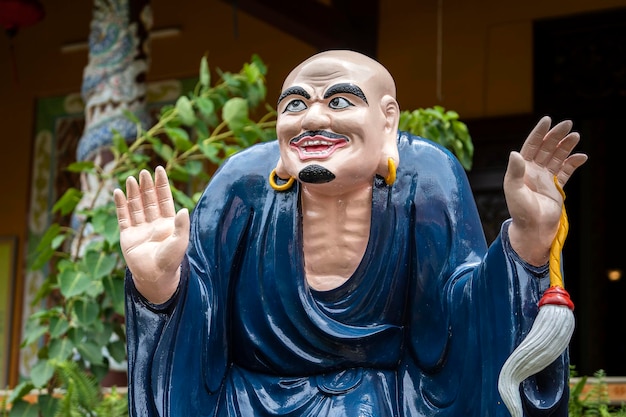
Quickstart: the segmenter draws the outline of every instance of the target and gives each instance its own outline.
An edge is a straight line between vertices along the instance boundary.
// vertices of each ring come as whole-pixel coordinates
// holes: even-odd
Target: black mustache
[[[339,139],[343,139],[349,142],[349,138],[346,136],[323,130],[314,130],[310,131],[306,131],[295,137],[290,140],[291,143],[296,142],[300,140],[305,137],[322,136],[330,138]]]

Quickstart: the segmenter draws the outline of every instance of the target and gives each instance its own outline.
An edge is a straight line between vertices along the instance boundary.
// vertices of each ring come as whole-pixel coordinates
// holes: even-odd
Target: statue
[[[465,172],[453,155],[433,142],[397,130],[399,113],[394,80],[381,64],[354,51],[325,51],[307,59],[288,75],[278,100],[277,141],[255,145],[231,157],[216,172],[191,216],[185,208],[176,213],[164,168],[127,178],[127,192],[114,191],[124,256],[127,264],[127,327],[131,416],[475,416],[507,416],[509,412],[498,392],[498,377],[502,366],[532,326],[542,294],[550,285],[548,262],[552,243],[559,227],[564,197],[559,190],[588,156],[572,152],[580,138],[568,120],[552,126],[550,117],[541,118],[518,153],[512,151],[503,186],[511,217],[503,225],[499,236],[488,248]],[[525,416],[567,416],[569,363],[566,349],[519,386]]]

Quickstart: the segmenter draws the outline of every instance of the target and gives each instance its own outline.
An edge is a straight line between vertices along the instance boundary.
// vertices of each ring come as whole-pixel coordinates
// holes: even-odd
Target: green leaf
[[[52,223],[40,239],[35,252],[30,254],[31,261],[29,267],[32,270],[38,270],[46,266],[54,254],[55,238],[61,234],[61,227],[56,223]]]
[[[92,364],[90,365],[90,369],[94,376],[97,380],[101,380],[105,378],[105,377],[109,372],[109,370],[108,361],[104,360],[102,364],[95,364],[97,365]],[[83,417],[81,416],[76,416],[79,417]]]
[[[30,376],[33,383],[36,388],[41,388],[45,386],[52,377],[54,373],[55,368],[50,361],[43,359],[45,360],[41,360],[34,365],[31,370]]]
[[[85,329],[77,327],[72,327],[68,332],[68,336],[73,343],[75,345],[79,345],[83,343],[85,341],[86,337],[86,333]]]
[[[43,309],[33,312],[29,318],[29,320],[35,321],[40,319],[40,321],[54,318],[59,316],[64,313],[61,306],[54,306],[49,309]]]
[[[128,152],[128,146],[126,138],[123,136],[118,132],[116,132],[115,134],[114,132],[112,143],[113,141],[113,147],[120,155]]]
[[[262,102],[265,97],[266,93],[266,89],[264,83],[255,83],[248,85],[247,89],[245,92],[245,96],[248,102],[251,106],[255,107],[261,102]]]
[[[105,322],[99,321],[101,329],[97,334],[93,334],[93,341],[100,346],[107,346],[110,341],[113,333],[112,324],[109,322]]]
[[[232,145],[225,145],[224,147],[225,153],[225,157],[227,158],[231,156],[241,150],[241,148],[240,146]]]
[[[69,326],[69,322],[63,317],[56,316],[50,319],[49,330],[51,338],[56,338],[64,334],[68,330]]]
[[[173,187],[172,188],[172,193],[175,200],[176,201],[182,206],[189,209],[189,210],[193,209],[194,206],[195,208],[195,203],[191,198],[181,191]]]
[[[91,282],[93,283],[92,284],[84,293],[85,296],[94,299],[101,295],[104,291],[104,287],[101,280],[96,280]]]
[[[34,387],[31,381],[27,380],[23,380],[23,381],[19,383],[15,386],[11,392],[10,396],[8,398],[8,402],[15,405],[16,400],[23,397],[29,393]]]
[[[92,220],[92,224],[94,228],[94,232],[98,235],[105,238],[106,241],[111,245],[115,245],[119,243],[119,229],[116,216],[113,211],[113,205],[111,204],[107,207],[101,206],[93,215]]]
[[[102,252],[88,252],[82,260],[83,265],[91,271],[93,278],[99,280],[111,273],[115,267],[117,262],[117,256],[114,254]]]
[[[90,277],[87,273],[76,269],[69,269],[69,268],[60,272],[58,278],[59,279],[60,291],[65,298],[69,298],[84,293],[92,285],[92,281]]]
[[[101,348],[94,343],[89,341],[87,341],[76,346],[77,349],[83,359],[93,364],[102,364],[104,360],[103,354]]]
[[[64,234],[63,234],[56,236],[53,240],[51,244],[52,249],[56,249],[60,248],[67,238],[68,236]]]
[[[222,145],[213,141],[209,139],[206,139],[199,142],[198,146],[203,155],[205,155],[208,160],[218,165],[221,163],[221,159],[218,157],[219,153],[222,148]]]
[[[188,174],[192,176],[196,176],[200,174],[203,171],[204,167],[202,161],[196,160],[188,160],[185,165],[185,169],[188,173]]]
[[[172,159],[173,159],[174,153],[173,149],[168,145],[166,144],[162,144],[159,146],[154,146],[153,148],[155,151],[163,160],[168,161]]]
[[[191,126],[195,122],[196,118],[194,110],[191,102],[188,97],[182,96],[178,98],[176,103],[176,107],[181,122],[186,125]]]
[[[24,339],[21,346],[26,346],[31,344],[36,341],[39,341],[42,336],[48,331],[48,327],[41,324],[38,319],[29,318],[26,324],[25,331]]]
[[[213,102],[210,98],[204,97],[198,97],[196,100],[196,105],[200,113],[203,117],[207,117],[215,113],[215,106]]]
[[[210,86],[210,75],[208,63],[208,60],[206,56],[202,56],[200,64],[199,77],[199,81],[201,85],[204,89],[208,89]]]
[[[98,305],[92,301],[78,300],[73,304],[73,311],[78,321],[80,326],[87,327],[93,323],[98,319],[100,309]]]
[[[169,118],[174,111],[176,107],[170,104],[166,104],[161,107],[159,119],[162,120]]]
[[[253,64],[244,63],[243,70],[243,71],[247,78],[247,81],[251,84],[253,84],[258,80],[263,78],[260,69],[257,65]]]
[[[141,124],[141,122],[136,115],[132,112],[126,109],[124,110],[123,111],[123,115],[132,122],[136,124]]]
[[[8,417],[39,417],[39,407],[38,403],[31,403],[20,399],[18,400],[12,401],[12,407]]]
[[[165,128],[165,133],[169,136],[171,140],[174,145],[175,149],[183,151],[183,152],[191,148],[192,144],[189,137],[187,131],[181,128]]]
[[[79,190],[75,188],[69,188],[64,194],[54,205],[52,211],[56,212],[60,211],[62,215],[66,215],[72,212],[80,201],[82,197],[83,193]]]
[[[67,168],[67,171],[77,173],[86,172],[90,172],[94,170],[95,166],[94,162],[92,161],[83,161],[79,162],[74,162],[70,164]]]
[[[130,170],[134,174],[139,171],[143,168],[145,168],[146,164],[151,161],[151,157],[145,154],[137,152],[132,152],[134,153],[128,154],[132,163],[135,165],[135,168]],[[121,177],[125,180],[129,175]]]
[[[56,338],[50,340],[49,347],[49,351],[48,355],[50,359],[55,359],[61,361],[68,359],[72,353],[74,346],[71,341],[67,338]]]
[[[248,121],[248,105],[245,99],[238,97],[234,97],[227,101],[224,106],[222,112],[222,116],[224,120],[228,125],[231,130],[236,131],[242,128]]]
[[[111,303],[116,313],[124,316],[125,301],[124,280],[114,276],[110,275],[104,278],[102,282],[106,290],[107,295],[111,298]]]
[[[52,395],[40,394],[37,399],[37,403],[39,404],[41,411],[43,417],[55,417],[57,414],[57,410],[60,399],[56,398]]]
[[[253,54],[251,58],[251,62],[257,67],[260,73],[260,74],[265,75],[267,74],[267,68],[266,66],[258,54]]]
[[[168,173],[168,176],[171,181],[180,182],[187,182],[190,180],[188,172],[181,165],[177,163],[170,164],[170,169]]]
[[[209,130],[208,125],[204,122],[199,119],[194,123],[193,127],[195,131],[195,140],[201,140],[209,136]]]
[[[107,345],[107,349],[109,353],[114,360],[118,362],[123,362],[126,358],[126,351],[125,344],[122,340],[117,340]]]

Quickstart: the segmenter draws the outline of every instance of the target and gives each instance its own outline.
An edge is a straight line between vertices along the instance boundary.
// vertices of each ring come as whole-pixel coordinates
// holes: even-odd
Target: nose
[[[320,103],[313,103],[305,112],[302,121],[302,128],[305,130],[317,130],[329,127],[330,123],[330,118],[327,112],[329,110],[324,104]]]

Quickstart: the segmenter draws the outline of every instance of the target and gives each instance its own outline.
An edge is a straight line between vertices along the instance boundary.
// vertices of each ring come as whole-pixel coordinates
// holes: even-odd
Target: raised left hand
[[[512,219],[508,234],[513,248],[525,261],[537,266],[545,264],[548,260],[550,247],[558,229],[563,203],[563,199],[554,182],[555,175],[561,188],[564,187],[575,170],[586,162],[588,158],[584,153],[571,153],[580,140],[580,134],[571,131],[573,123],[569,120],[562,121],[551,128],[551,117],[545,116],[538,123],[529,135],[519,152],[511,152],[507,169],[504,179],[504,191],[508,209]]]

